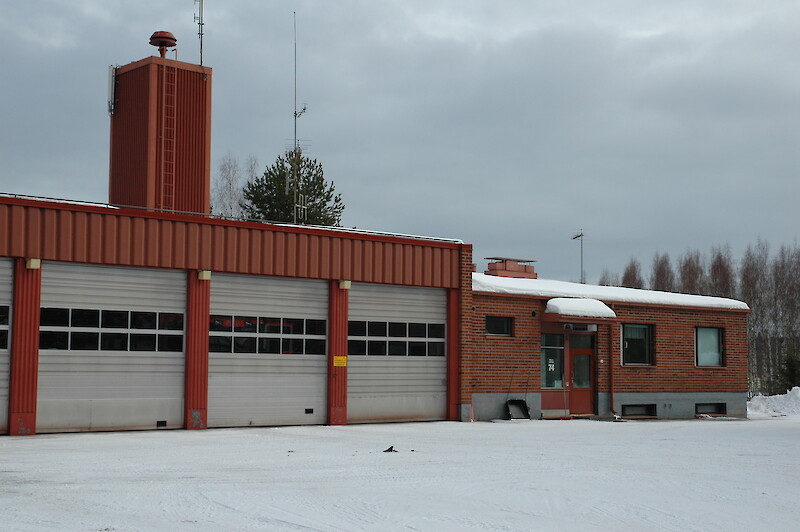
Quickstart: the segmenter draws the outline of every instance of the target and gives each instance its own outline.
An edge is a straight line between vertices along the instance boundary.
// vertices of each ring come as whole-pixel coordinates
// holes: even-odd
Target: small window
[[[282,338],[282,354],[303,354],[303,348],[304,342],[302,338]]]
[[[69,309],[63,308],[41,308],[40,313],[40,326],[58,326],[69,327]]]
[[[635,324],[623,324],[622,352],[622,360],[623,364],[653,365],[653,353],[652,344],[653,334],[651,325]]]
[[[428,338],[445,338],[445,324],[428,324]]]
[[[306,321],[306,335],[317,335],[324,336],[326,333],[326,320],[308,319]]]
[[[255,337],[233,337],[234,345],[234,353],[256,353],[256,349],[257,343]]]
[[[259,319],[259,332],[262,333],[279,334],[281,331],[281,322],[280,318],[270,317],[263,317]]]
[[[364,340],[348,340],[348,355],[366,355],[367,351],[367,342]]]
[[[183,314],[175,313],[159,313],[159,330],[183,330]]]
[[[512,336],[513,332],[513,317],[486,316],[486,334],[491,335],[508,336]]]
[[[124,351],[128,350],[128,335],[125,333],[109,333],[103,332],[101,335],[101,350],[118,351]]]
[[[387,341],[377,341],[369,340],[368,343],[368,355],[379,356],[385,356],[387,353]]]
[[[419,342],[413,341],[408,343],[408,352],[409,356],[427,356],[427,342]]]
[[[0,306],[0,325],[9,325],[9,306]]]
[[[156,329],[156,312],[131,311],[131,329]]]
[[[232,353],[232,338],[228,336],[209,336],[209,352],[218,353]]]
[[[69,348],[68,341],[69,336],[68,332],[40,331],[40,343],[39,348],[45,350],[55,349],[60,350],[65,350]]]
[[[368,322],[368,335],[370,336],[387,337],[387,322]]]
[[[445,344],[442,342],[429,342],[428,345],[428,356],[445,356]]]
[[[408,323],[390,322],[388,328],[390,337],[396,337],[403,338],[408,336]]]
[[[72,332],[70,336],[70,350],[99,350],[99,333],[95,332]]]
[[[91,327],[96,328],[100,326],[100,310],[72,309],[72,327]]]
[[[719,328],[696,327],[696,362],[697,366],[720,366],[724,365],[723,349],[723,331]]]
[[[254,317],[244,317],[236,316],[233,322],[234,332],[249,332],[253,333],[257,332],[258,324],[258,319]]]
[[[125,311],[102,310],[102,319],[101,326],[104,328],[128,328],[129,324],[128,321],[129,313]]]
[[[156,334],[140,334],[132,333],[130,336],[130,351],[156,351]]]
[[[696,416],[723,416],[727,414],[727,403],[699,403],[695,405],[695,412]]]
[[[407,342],[399,341],[388,341],[388,354],[392,356],[407,356]]]
[[[6,330],[0,330],[0,349],[4,349],[2,350],[8,349],[8,331]]]
[[[262,354],[280,354],[280,338],[259,338],[258,343],[258,352]]]
[[[223,315],[211,315],[209,322],[209,331],[217,331],[232,332],[232,317]]]
[[[183,351],[183,335],[164,335],[158,334],[158,351],[167,352],[179,352]]]
[[[282,330],[284,334],[300,335],[304,333],[304,319],[298,319],[284,318]]]
[[[427,335],[427,329],[426,324],[422,323],[409,323],[409,331],[408,336],[418,338],[425,338]]]
[[[622,405],[622,417],[657,417],[657,409],[655,404],[634,404],[632,405]]]
[[[305,353],[313,355],[324,355],[326,351],[326,341],[321,339],[305,339]]]
[[[348,321],[348,336],[367,336],[367,330],[366,321]]]

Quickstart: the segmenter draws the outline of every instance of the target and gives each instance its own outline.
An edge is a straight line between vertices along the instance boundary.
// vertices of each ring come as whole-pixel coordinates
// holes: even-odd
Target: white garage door
[[[348,365],[348,397],[347,409],[349,422],[368,422],[418,420],[440,420],[446,418],[446,291],[441,289],[353,283],[349,298]]]
[[[211,312],[210,331],[208,423],[210,427],[296,425],[307,424],[322,424],[326,422],[327,368],[327,346],[326,342],[328,295],[327,283],[323,281],[270,277],[214,274],[211,283]]]
[[[183,425],[184,356],[184,314],[186,306],[186,273],[180,271],[128,268],[46,262],[43,266],[42,281],[37,431],[175,428]]]
[[[10,359],[10,332],[13,285],[13,259],[0,259],[0,432],[8,432],[8,402]]]

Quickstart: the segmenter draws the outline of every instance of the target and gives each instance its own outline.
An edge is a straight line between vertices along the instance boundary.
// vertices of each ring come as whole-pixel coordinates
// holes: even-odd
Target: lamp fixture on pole
[[[580,283],[585,284],[584,257],[583,249],[583,245],[584,233],[582,229],[572,237],[572,240],[580,239]]]

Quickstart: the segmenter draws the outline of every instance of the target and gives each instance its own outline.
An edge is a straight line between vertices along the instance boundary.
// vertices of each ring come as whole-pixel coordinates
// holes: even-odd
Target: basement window
[[[634,404],[632,405],[622,405],[622,417],[634,417],[632,418],[643,417],[651,418],[657,416],[656,404]]]
[[[699,403],[695,405],[695,416],[722,416],[727,414],[727,403]]]
[[[513,336],[513,317],[486,316],[486,335],[507,336]]]

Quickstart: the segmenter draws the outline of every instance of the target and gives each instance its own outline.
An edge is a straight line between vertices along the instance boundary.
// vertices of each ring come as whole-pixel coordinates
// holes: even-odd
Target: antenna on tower
[[[293,114],[294,120],[294,143],[292,168],[293,172],[292,181],[293,194],[294,198],[293,218],[293,222],[297,224],[298,212],[302,221],[307,218],[307,202],[306,197],[302,194],[298,194],[298,174],[300,162],[300,153],[297,132],[297,119],[307,111],[307,105],[303,104],[302,110],[298,111],[297,106],[297,42],[296,19],[296,12],[293,12],[294,38],[294,110]],[[289,183],[287,179],[286,192],[288,193]]]
[[[203,29],[204,25],[203,18],[203,0],[194,0],[194,4],[199,4],[199,13],[194,16],[194,20],[198,25],[198,33],[200,48],[200,65],[203,66],[203,37],[204,33]]]

